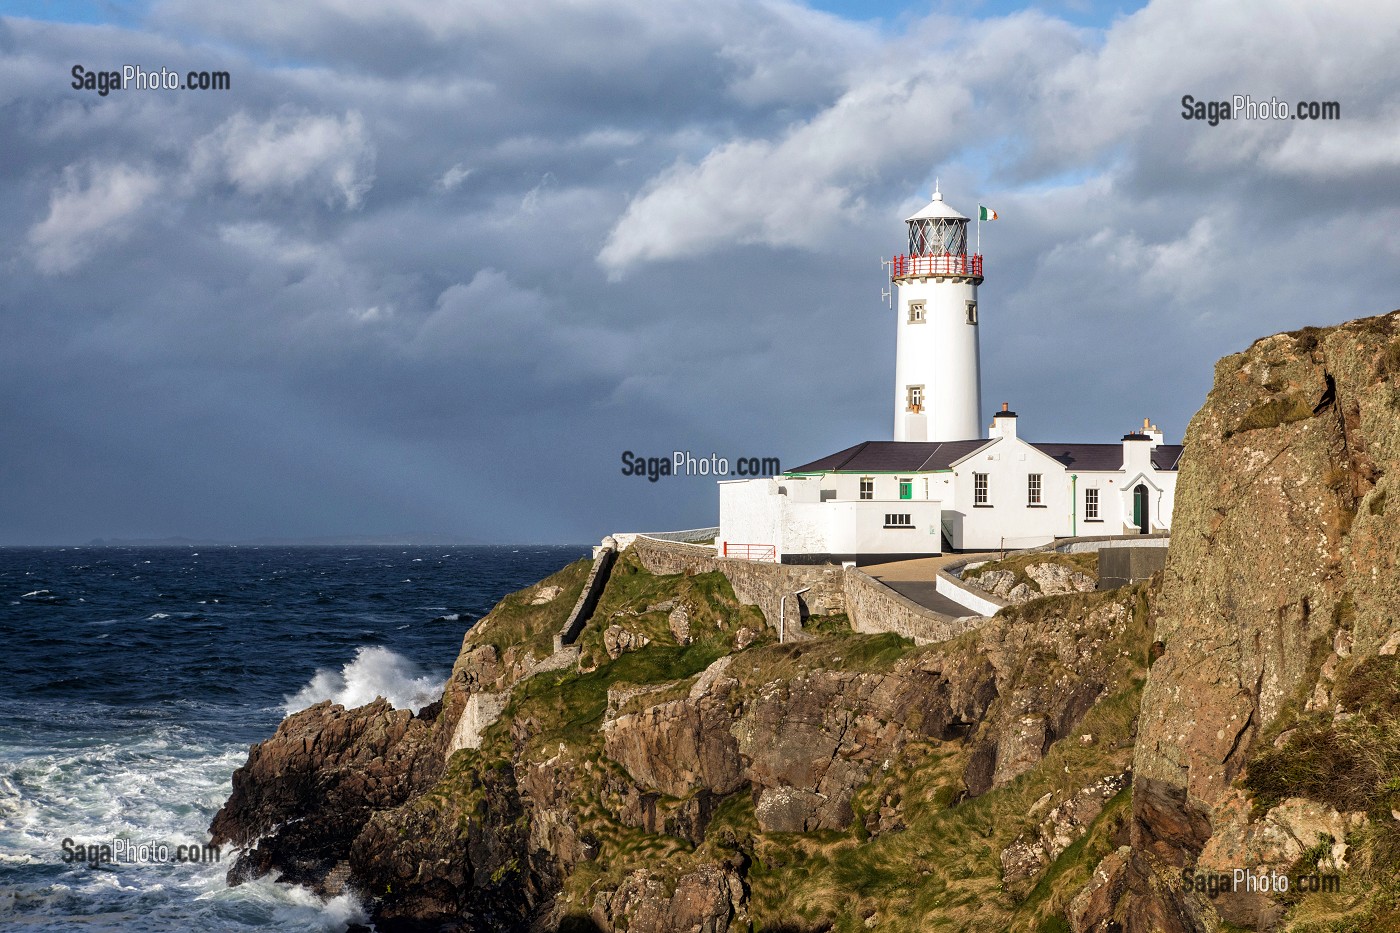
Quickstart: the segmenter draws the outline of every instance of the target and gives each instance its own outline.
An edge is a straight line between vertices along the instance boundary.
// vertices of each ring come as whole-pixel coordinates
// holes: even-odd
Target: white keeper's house
[[[891,278],[897,291],[893,440],[866,441],[770,478],[720,482],[720,554],[793,563],[849,562],[870,563],[956,551],[1033,547],[1064,536],[1142,534],[1169,530],[1181,447],[1164,443],[1162,433],[1148,421],[1114,443],[1042,443],[1021,438],[1016,414],[1005,404],[993,414],[984,437],[980,385],[978,285],[983,281],[982,255],[968,252],[968,219],[945,203],[937,189],[930,204],[908,219],[908,252],[891,260]]]

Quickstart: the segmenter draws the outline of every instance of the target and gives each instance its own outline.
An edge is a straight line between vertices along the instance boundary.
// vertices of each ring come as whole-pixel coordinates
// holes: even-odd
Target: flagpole
[[[980,255],[980,223],[982,211],[980,203],[979,205],[976,229],[976,251],[977,255]]]

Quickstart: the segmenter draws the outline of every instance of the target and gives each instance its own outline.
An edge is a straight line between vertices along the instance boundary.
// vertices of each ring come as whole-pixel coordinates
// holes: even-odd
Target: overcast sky
[[[985,405],[1010,401],[1032,441],[1113,441],[1148,415],[1177,443],[1209,387],[1215,360],[1268,333],[1392,310],[1400,304],[1400,12],[1394,2],[1220,2],[907,4],[765,0],[549,0],[80,3],[31,1],[0,25],[0,544],[83,542],[98,537],[286,538],[415,532],[506,542],[587,542],[611,531],[697,527],[717,522],[717,490],[708,478],[637,479],[620,475],[620,452],[777,456],[788,467],[890,431],[895,316],[881,302],[881,259],[903,249],[903,218],[926,203],[936,177],[948,202],[968,214],[987,203],[1002,217],[981,230],[987,277],[980,294]],[[1340,122],[1197,122],[1182,119],[1181,97],[1221,98],[1339,101]],[[93,93],[70,87],[72,67],[229,71],[232,90]]]

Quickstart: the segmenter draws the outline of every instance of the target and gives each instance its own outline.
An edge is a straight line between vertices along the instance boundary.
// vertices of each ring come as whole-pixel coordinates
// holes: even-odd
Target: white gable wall
[[[963,550],[989,550],[1038,546],[1070,533],[1070,496],[1066,471],[1061,464],[1015,436],[1005,436],[954,465],[955,475],[949,513],[959,518],[957,532],[951,535],[953,547]],[[975,503],[975,473],[987,475],[988,493],[986,506]],[[1028,492],[1030,475],[1040,475],[1041,500],[1038,506],[1029,503]]]

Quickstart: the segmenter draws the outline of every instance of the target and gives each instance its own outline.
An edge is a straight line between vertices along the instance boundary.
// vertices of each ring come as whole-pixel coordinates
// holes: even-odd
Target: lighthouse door
[[[1146,485],[1139,484],[1134,488],[1133,511],[1133,521],[1138,527],[1141,534],[1149,534],[1148,495]]]

